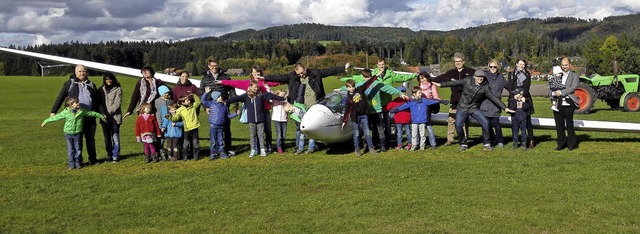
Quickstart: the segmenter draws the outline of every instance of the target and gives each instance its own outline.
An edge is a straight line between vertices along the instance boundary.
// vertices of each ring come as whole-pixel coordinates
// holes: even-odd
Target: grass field
[[[132,118],[126,119],[122,127],[123,160],[116,164],[106,163],[71,171],[67,170],[65,144],[62,135],[62,121],[39,128],[66,77],[0,77],[0,233],[44,232],[51,233],[65,232],[176,233],[190,232],[279,233],[339,232],[400,233],[444,232],[451,233],[565,233],[640,232],[640,160],[638,156],[640,135],[628,133],[579,132],[580,149],[572,151],[555,151],[555,132],[537,129],[536,137],[541,141],[539,147],[529,151],[500,149],[485,153],[478,144],[461,154],[455,146],[439,148],[435,151],[391,151],[374,156],[366,154],[359,158],[350,153],[350,144],[324,147],[312,155],[270,155],[266,157],[248,158],[246,152],[228,160],[144,163],[141,144],[135,142]],[[594,114],[576,115],[576,119],[640,122],[640,114],[609,110],[598,100]],[[248,141],[247,126],[233,122],[234,144],[246,148]],[[536,117],[551,117],[548,99],[535,99]],[[135,80],[118,77],[124,87],[126,108]],[[99,160],[106,159],[100,127],[96,135]],[[200,129],[201,147],[208,150],[208,127]],[[435,126],[439,144],[443,144],[446,126]],[[339,85],[336,79],[326,78],[325,85],[329,90]],[[481,129],[472,126],[471,138],[479,139]],[[293,125],[289,125],[288,144],[293,145]],[[448,98],[447,89],[441,89],[441,95]],[[95,82],[101,84],[100,77],[90,77]],[[506,136],[510,139],[510,129],[505,129]],[[201,122],[206,123],[206,117],[201,114]]]

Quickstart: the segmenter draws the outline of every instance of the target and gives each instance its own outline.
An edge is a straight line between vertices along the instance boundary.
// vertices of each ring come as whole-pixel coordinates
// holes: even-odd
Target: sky
[[[309,23],[343,26],[404,27],[415,31],[424,30],[438,30],[445,31],[525,18],[545,18],[563,16],[587,19],[602,19],[608,16],[635,14],[640,12],[640,0],[560,0],[556,1],[542,0],[0,0],[0,46],[15,45],[19,46],[63,43],[73,41],[92,43],[121,40],[126,41],[174,41],[211,36],[218,36],[245,29],[263,29],[268,27],[292,24]]]

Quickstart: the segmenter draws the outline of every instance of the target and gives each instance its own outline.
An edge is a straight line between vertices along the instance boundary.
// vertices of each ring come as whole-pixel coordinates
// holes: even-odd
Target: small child
[[[353,136],[354,148],[356,156],[360,156],[359,137],[359,131],[362,130],[370,153],[375,155],[376,153],[369,130],[369,126],[367,114],[370,104],[365,92],[369,87],[377,78],[371,76],[371,73],[368,69],[363,71],[363,75],[366,82],[358,87],[355,87],[355,81],[352,79],[346,81],[345,85],[348,92],[347,95],[346,105],[343,116],[343,122],[341,128],[344,128],[348,120],[351,119],[353,128]]]
[[[276,140],[277,154],[284,154],[284,145],[286,137],[287,125],[287,113],[284,108],[287,103],[285,99],[285,101],[272,101],[272,120],[274,123],[276,131]],[[286,97],[287,93],[284,89],[280,89],[275,92],[275,94],[281,97]]]
[[[197,111],[201,103],[200,98],[194,94],[190,94],[179,98],[179,104],[181,105],[176,111],[176,115],[166,117],[173,122],[183,121],[184,125],[183,143],[182,150],[183,148],[182,154],[183,160],[188,160],[189,150],[190,150],[194,160],[199,160],[199,142],[198,129],[201,125],[197,114]],[[191,98],[193,98],[194,102],[191,102]]]
[[[516,149],[519,145],[518,136],[519,132],[522,134],[520,143],[522,144],[521,146],[525,151],[527,148],[527,135],[526,131],[527,127],[527,113],[530,107],[528,102],[526,102],[522,92],[525,92],[521,89],[516,89],[513,91],[514,99],[510,100],[508,104],[509,109],[515,110],[515,113],[511,113],[512,119],[512,130],[513,142],[512,149]]]
[[[410,109],[411,114],[412,144],[411,151],[417,150],[418,142],[418,137],[420,137],[420,147],[422,150],[426,150],[426,143],[425,128],[428,135],[431,148],[435,150],[436,146],[435,135],[430,120],[431,115],[428,110],[430,105],[436,105],[440,103],[447,104],[447,101],[426,99],[423,95],[422,90],[419,86],[414,86],[412,91],[413,91],[412,97],[410,101],[398,107],[391,112],[398,112],[406,109]]]
[[[152,109],[151,104],[147,103],[142,103],[140,106],[140,113],[136,121],[135,126],[135,134],[137,142],[141,142],[143,143],[145,158],[146,156],[146,163],[153,162],[158,162],[158,155],[156,151],[156,144],[158,140],[162,135],[162,132],[160,128],[156,118],[152,113]]]
[[[208,120],[210,127],[210,160],[215,160],[218,155],[223,159],[230,157],[226,153],[224,139],[224,127],[231,117],[232,118],[227,107],[224,103],[223,97],[220,92],[214,91],[209,93],[207,92],[202,96],[201,100],[204,107],[209,109],[209,116]],[[207,95],[210,95],[211,99],[209,102]]]
[[[249,157],[254,157],[257,152],[256,145],[259,141],[260,153],[261,156],[266,156],[266,146],[264,134],[264,128],[265,114],[264,116],[265,108],[264,101],[271,100],[276,100],[283,101],[287,99],[276,95],[272,93],[259,91],[257,82],[252,81],[246,93],[239,96],[233,97],[226,101],[224,101],[228,104],[234,103],[242,100],[246,107],[247,115],[247,120],[249,124],[250,138],[250,143],[251,149]]]
[[[63,128],[67,145],[68,165],[69,170],[82,168],[82,158],[81,154],[82,148],[82,140],[81,136],[84,116],[100,118],[105,122],[105,116],[99,113],[82,108],[80,106],[78,99],[70,97],[66,102],[67,108],[57,114],[46,119],[42,122],[41,127],[45,127],[46,124],[52,122],[64,119],[65,123]]]
[[[413,147],[411,141],[412,140],[411,129],[411,112],[407,109],[393,114],[393,118],[396,125],[396,131],[397,143],[396,150],[401,150],[403,145],[403,132],[405,132],[407,136],[407,142],[406,149],[408,150]],[[402,97],[398,97],[393,100],[387,104],[386,109],[389,113],[391,109],[395,108],[407,103],[408,100]],[[399,86],[398,89],[406,96],[406,88],[403,86]]]
[[[430,80],[430,74],[426,72],[420,72],[418,76],[419,87],[421,88],[423,96],[428,99],[440,100],[440,97],[438,91],[437,86],[433,84]]]
[[[179,158],[180,148],[179,144],[183,135],[183,125],[184,127],[183,121],[173,122],[168,118],[163,116],[162,127],[162,132],[164,132],[164,136],[168,150],[169,158],[173,161],[175,161]],[[168,105],[168,110],[169,116],[175,116],[178,105],[174,103]]]
[[[565,89],[565,87],[562,83],[562,78],[563,74],[562,69],[558,66],[554,66],[552,72],[553,72],[552,76],[548,79],[548,83],[551,94],[554,91]],[[560,110],[558,108],[561,102],[561,97],[550,95],[551,99],[552,106],[551,107],[552,110],[556,112]]]
[[[158,88],[158,92],[160,97],[155,100],[154,104],[156,112],[155,115],[158,123],[163,123],[163,117],[170,112],[168,112],[168,105],[173,103],[173,102],[170,90],[167,86],[162,85]],[[159,150],[160,158],[167,161],[167,154],[164,145],[165,141],[164,137],[160,137],[158,141],[156,146]]]

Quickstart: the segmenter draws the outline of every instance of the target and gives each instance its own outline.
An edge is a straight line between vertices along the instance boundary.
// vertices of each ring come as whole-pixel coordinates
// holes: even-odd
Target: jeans
[[[97,162],[95,142],[95,134],[97,127],[96,121],[95,118],[91,117],[84,117],[83,124],[83,132],[79,134],[85,139],[88,157],[89,162],[93,164],[93,163]],[[80,148],[80,154],[82,150],[82,141],[81,139]]]
[[[265,149],[264,132],[264,125],[263,121],[258,123],[249,123],[250,139],[251,150],[253,151],[257,151],[259,149]],[[259,142],[259,146],[257,148],[256,146]]]
[[[401,146],[402,146],[403,138],[403,133],[404,131],[407,135],[407,138],[408,144],[410,143],[412,139],[412,135],[411,124],[396,124],[396,130],[397,144]]]
[[[435,147],[436,145],[436,140],[434,131],[432,126],[429,122],[427,125],[426,123],[427,136],[428,134],[429,142],[430,146]]]
[[[279,149],[283,149],[286,137],[287,127],[287,122],[275,122],[276,138],[276,147]]]
[[[423,123],[421,124],[411,124],[412,138],[412,148],[417,147],[418,147],[419,144],[424,150],[426,139],[425,128],[425,124]],[[418,143],[418,138],[420,138],[420,143]]]
[[[467,145],[467,138],[465,135],[464,126],[466,122],[470,116],[477,120],[481,124],[482,128],[482,132],[483,144],[490,144],[490,141],[488,133],[489,129],[489,124],[487,119],[480,110],[476,108],[476,109],[468,111],[457,109],[455,126],[458,137],[459,143],[461,145]]]
[[[199,153],[199,141],[198,130],[196,127],[196,129],[185,131],[183,135],[184,136],[183,141],[183,159],[186,160],[188,156],[188,150],[190,149],[194,159],[198,159]]]
[[[218,153],[222,154],[227,152],[224,151],[225,144],[224,139],[224,126],[221,126],[210,124],[210,132],[209,136],[210,140],[210,155],[218,154]]]
[[[106,152],[108,157],[113,160],[119,160],[120,152],[120,137],[119,133],[120,129],[120,124],[117,124],[114,120],[109,120],[106,122],[101,122],[104,138]]]
[[[369,152],[374,150],[373,142],[371,136],[369,132],[369,125],[367,115],[361,115],[359,116],[358,116],[356,121],[354,121],[352,125],[353,127],[353,138],[354,148],[356,152],[360,149],[359,144],[359,134],[360,130],[362,130],[366,142],[369,148]]]
[[[489,134],[490,138],[492,141],[492,143],[497,144],[502,143],[504,142],[503,137],[503,133],[500,124],[499,117],[487,117],[487,118],[489,122]]]
[[[67,146],[68,162],[68,166],[71,168],[75,167],[76,168],[80,168],[82,163],[81,147],[82,141],[81,134],[64,134]]]
[[[518,138],[520,132],[522,134],[520,143],[523,143],[523,147],[527,145],[527,133],[526,131],[527,127],[526,120],[524,121],[513,121],[512,124],[512,133],[513,143],[517,145],[519,143]]]
[[[305,135],[301,132],[300,127],[300,123],[298,122],[296,122],[296,145],[297,151],[303,151],[304,149],[304,147]],[[313,151],[315,148],[315,140],[313,139],[309,139],[309,143],[308,150],[309,150]]]

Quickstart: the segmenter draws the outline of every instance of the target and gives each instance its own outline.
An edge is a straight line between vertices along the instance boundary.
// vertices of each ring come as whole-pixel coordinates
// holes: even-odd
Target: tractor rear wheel
[[[586,114],[590,112],[592,108],[595,101],[595,93],[593,89],[588,84],[580,82],[577,86],[575,90],[574,94],[578,99],[577,108],[574,112],[574,113],[579,114]]]
[[[635,112],[639,110],[640,110],[640,96],[637,94],[639,93],[630,93],[625,97],[623,105],[625,110],[631,112]]]

